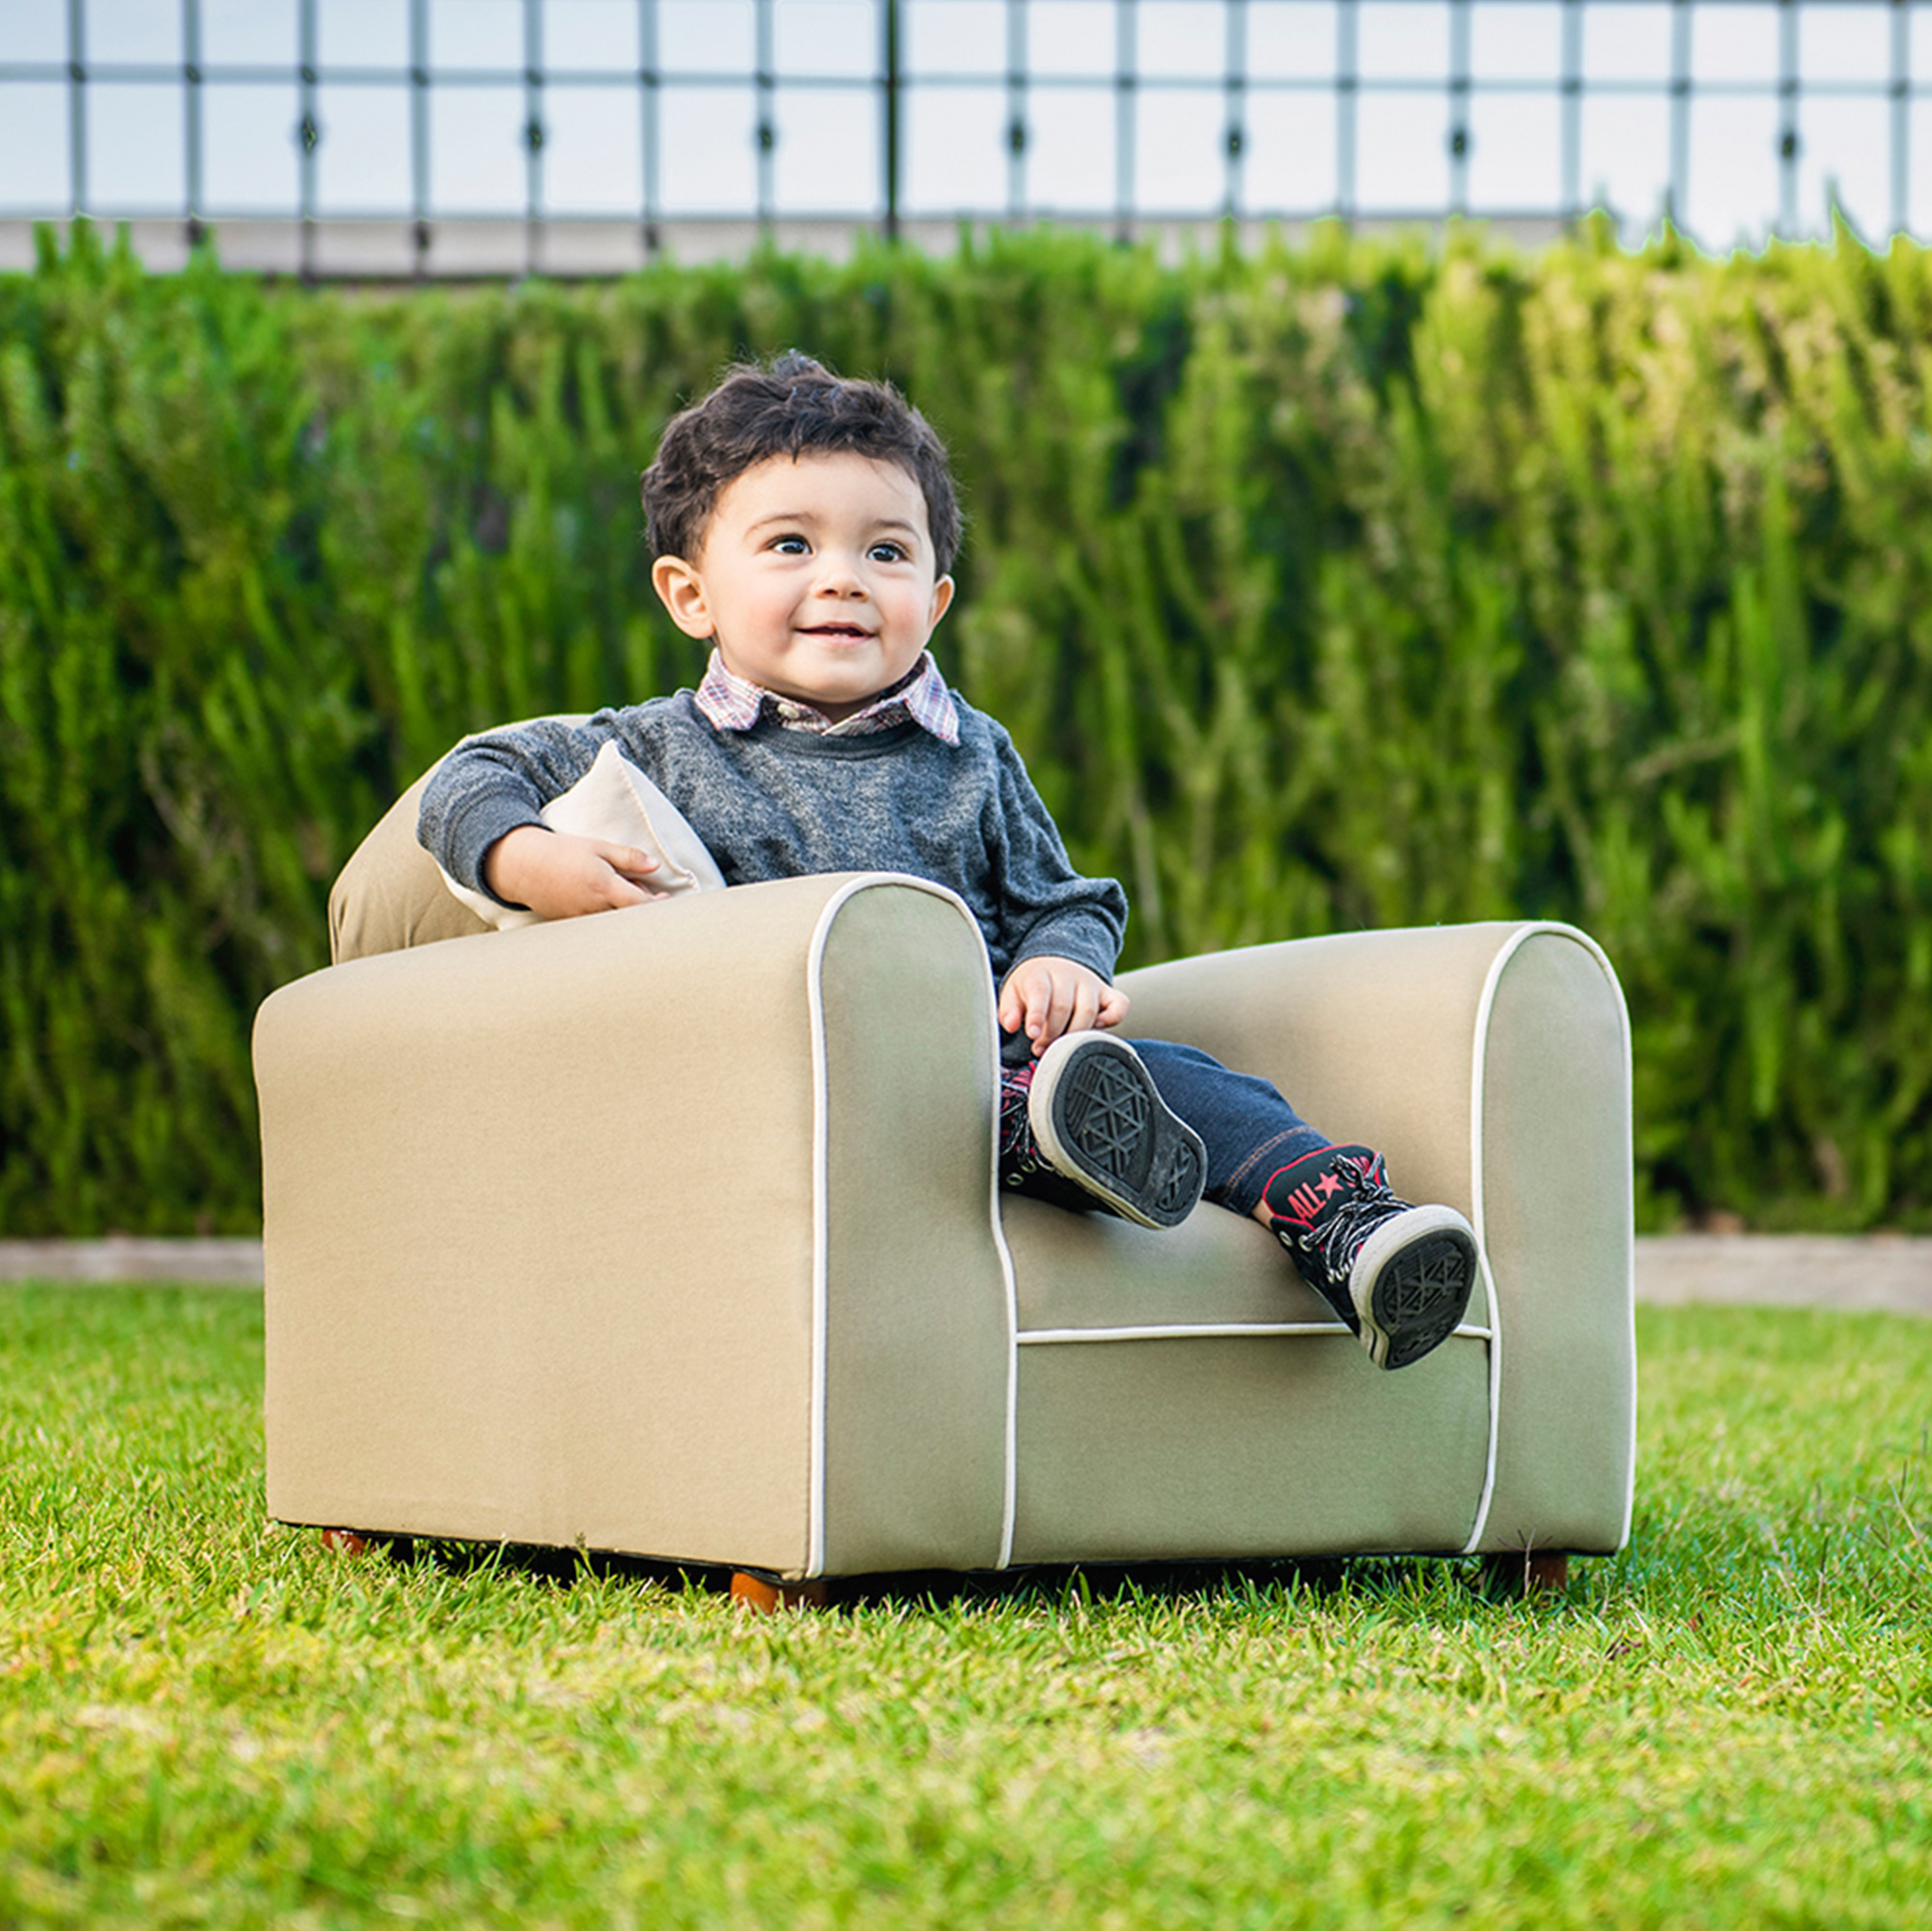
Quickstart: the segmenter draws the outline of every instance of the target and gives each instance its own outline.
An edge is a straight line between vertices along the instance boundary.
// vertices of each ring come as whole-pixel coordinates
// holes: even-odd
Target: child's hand
[[[546,919],[558,919],[650,902],[669,895],[645,888],[644,881],[658,868],[657,862],[636,849],[541,828],[527,824],[506,834],[488,850],[482,866],[485,884],[502,900],[526,907]]]
[[[1056,956],[1035,955],[1016,965],[1004,984],[998,1005],[998,1022],[1005,1032],[1024,1031],[1036,1056],[1063,1033],[1116,1026],[1126,1015],[1130,1003],[1127,995],[1108,984],[1088,966]]]

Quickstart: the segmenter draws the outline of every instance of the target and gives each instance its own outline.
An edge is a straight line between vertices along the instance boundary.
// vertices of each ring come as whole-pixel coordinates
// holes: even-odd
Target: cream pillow
[[[574,786],[540,809],[540,820],[552,830],[634,847],[658,860],[658,870],[650,877],[648,889],[668,894],[724,887],[725,882],[714,859],[683,815],[645,773],[622,756],[614,741],[603,743],[590,769]],[[540,914],[526,909],[504,906],[487,894],[464,886],[438,866],[449,892],[490,925],[500,930],[541,922]]]

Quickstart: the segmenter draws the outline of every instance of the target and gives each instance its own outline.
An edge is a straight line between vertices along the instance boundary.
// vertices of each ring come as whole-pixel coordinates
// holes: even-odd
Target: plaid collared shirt
[[[714,648],[694,700],[701,714],[718,730],[748,731],[768,712],[782,727],[824,736],[862,736],[890,729],[910,719],[951,746],[960,742],[959,720],[953,698],[929,651],[923,652],[912,670],[856,713],[835,722],[811,704],[778,695],[730,671]]]

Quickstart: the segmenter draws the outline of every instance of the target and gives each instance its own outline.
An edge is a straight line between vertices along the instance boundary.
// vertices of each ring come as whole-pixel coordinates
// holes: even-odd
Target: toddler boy
[[[948,573],[963,528],[944,449],[927,422],[890,385],[842,379],[797,352],[766,368],[741,367],[671,422],[642,485],[657,592],[679,629],[713,647],[700,687],[597,714],[579,728],[546,721],[474,737],[449,756],[425,792],[417,829],[423,844],[458,881],[551,919],[650,902],[653,860],[633,849],[550,831],[538,810],[576,782],[610,741],[677,803],[731,884],[826,871],[897,871],[935,881],[962,896],[986,938],[1004,1035],[999,1159],[1005,1183],[1159,1227],[1175,1225],[1203,1197],[1267,1226],[1382,1368],[1405,1367],[1442,1343],[1463,1319],[1477,1264],[1473,1230],[1454,1209],[1400,1201],[1371,1149],[1334,1144],[1300,1118],[1274,1087],[1184,1045],[1112,1037],[1129,1001],[1110,982],[1128,910],[1118,882],[1080,877],[1004,729],[950,690],[925,647],[954,595]]]

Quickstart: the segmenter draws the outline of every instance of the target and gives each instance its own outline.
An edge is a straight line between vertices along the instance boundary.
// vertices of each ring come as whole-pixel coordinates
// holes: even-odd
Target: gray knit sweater
[[[602,711],[578,727],[546,720],[470,738],[450,754],[424,791],[417,830],[424,847],[460,882],[482,890],[481,863],[488,848],[582,777],[604,742],[611,740],[677,803],[731,884],[834,871],[896,871],[937,882],[961,894],[981,927],[996,983],[1022,959],[1044,954],[1071,958],[1110,978],[1126,922],[1127,901],[1117,882],[1078,876],[1004,728],[956,696],[961,742],[950,746],[912,721],[871,735],[827,737],[787,729],[767,717],[745,732],[716,730],[685,690],[633,707]]]

